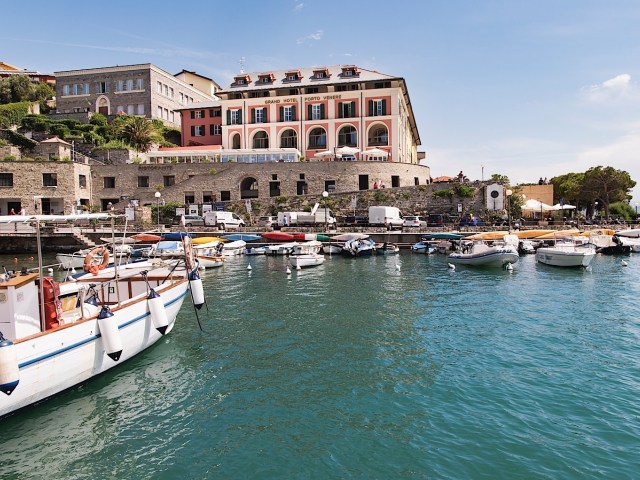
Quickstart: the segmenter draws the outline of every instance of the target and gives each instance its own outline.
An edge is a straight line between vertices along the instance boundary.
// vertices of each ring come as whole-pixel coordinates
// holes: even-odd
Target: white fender
[[[148,302],[148,306],[152,322],[155,328],[163,335],[165,334],[169,323],[164,303],[160,295],[152,287],[147,298]]]
[[[116,319],[113,314],[107,306],[103,306],[98,316],[98,324],[104,347],[106,353],[113,361],[118,361],[121,355],[123,348],[122,340],[121,338]]]
[[[15,346],[10,340],[5,339],[0,335],[1,340],[0,343],[0,390],[7,395],[11,395],[11,394],[17,386],[19,382],[19,368]]]
[[[192,296],[194,305],[199,310],[205,302],[205,298],[203,284],[201,279],[196,270],[190,274],[190,287],[192,292]]]

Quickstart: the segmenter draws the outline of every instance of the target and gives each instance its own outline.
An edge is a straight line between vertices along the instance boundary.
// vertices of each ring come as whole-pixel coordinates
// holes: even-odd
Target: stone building
[[[56,105],[57,113],[98,112],[108,116],[123,113],[142,116],[152,119],[159,119],[169,126],[180,127],[180,116],[176,110],[190,103],[215,100],[207,91],[202,91],[169,73],[151,64],[139,64],[135,65],[108,67],[55,72],[56,78]]]

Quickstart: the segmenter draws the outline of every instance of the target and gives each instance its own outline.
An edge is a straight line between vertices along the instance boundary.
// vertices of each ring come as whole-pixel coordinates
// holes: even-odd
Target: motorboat
[[[535,254],[538,243],[532,240],[528,239],[521,239],[518,244],[518,252],[523,255],[528,254]]]
[[[83,214],[79,215],[45,215],[0,217],[1,223],[26,222],[35,227],[38,250],[38,268],[3,275],[0,282],[0,295],[4,300],[0,305],[0,417],[33,405],[115,367],[145,350],[171,331],[191,285],[195,305],[204,304],[204,291],[196,270],[194,256],[186,254],[182,259],[165,260],[150,260],[122,265],[103,266],[102,261],[97,269],[75,275],[69,281],[57,282],[52,277],[43,275],[40,229],[52,223],[112,219],[112,228],[114,217],[107,214]]]
[[[208,244],[194,245],[194,253],[197,260],[202,268],[215,268],[222,267],[224,264],[225,258],[222,252],[224,248],[224,242],[212,242]]]
[[[574,237],[563,237],[557,238],[554,245],[550,246],[542,246],[537,249],[536,254],[536,260],[540,263],[553,266],[566,267],[588,267],[596,255],[596,249],[595,245],[591,243],[587,237],[576,236]]]
[[[590,237],[591,242],[596,246],[596,253],[601,253],[607,255],[627,255],[631,253],[632,249],[631,245],[622,241],[622,239],[616,235],[596,234],[592,234]]]
[[[286,243],[274,244],[266,246],[267,255],[290,255],[293,251],[294,247],[300,244],[297,242],[284,242]]]
[[[246,248],[245,253],[247,255],[264,255],[268,253],[268,248],[265,246],[261,246],[259,247],[250,247]]]
[[[491,245],[483,241],[474,241],[470,242],[463,242],[461,250],[456,252],[450,253],[447,258],[450,263],[455,264],[472,266],[493,267],[505,267],[509,264],[514,264],[518,262],[519,256],[517,248],[513,243],[497,244]]]
[[[334,255],[336,254],[340,254],[342,251],[342,244],[330,243],[328,244],[324,244],[321,249],[324,254]]]
[[[301,268],[319,265],[324,263],[325,257],[319,253],[322,243],[316,240],[311,240],[311,241],[300,243],[294,246],[291,254],[289,257],[289,261],[292,267],[297,268]]]
[[[234,256],[241,255],[245,253],[246,246],[246,242],[242,240],[238,240],[224,243],[224,247],[222,250],[222,255],[227,256]]]
[[[415,243],[411,246],[411,252],[415,253],[432,254],[436,252],[437,250],[436,242],[427,240],[422,240],[422,241]]]
[[[369,256],[373,254],[375,247],[375,243],[373,240],[366,238],[362,239],[355,239],[346,241],[343,247],[342,251],[342,255],[356,257]]]
[[[383,243],[375,244],[374,249],[376,255],[386,255],[399,254],[400,250],[399,246],[388,242]]]
[[[150,258],[180,258],[184,256],[183,242],[180,240],[161,240],[149,248],[147,255]],[[186,239],[191,237],[182,237]]]

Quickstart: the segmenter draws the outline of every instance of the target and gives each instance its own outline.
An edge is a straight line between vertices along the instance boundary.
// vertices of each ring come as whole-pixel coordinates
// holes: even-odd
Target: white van
[[[228,228],[237,228],[246,226],[244,220],[235,213],[226,211],[209,211],[204,215],[205,225],[210,226],[214,226],[221,230],[225,230]]]
[[[374,226],[384,226],[388,229],[401,229],[404,221],[401,215],[399,208],[387,206],[371,206],[369,209],[369,225]]]

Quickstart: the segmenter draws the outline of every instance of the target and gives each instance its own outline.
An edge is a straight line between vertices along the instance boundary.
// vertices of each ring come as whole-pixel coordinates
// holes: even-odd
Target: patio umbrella
[[[371,148],[373,149],[366,150],[362,152],[364,155],[371,156],[375,156],[388,157],[389,153],[387,151],[377,148]]]
[[[336,149],[336,154],[343,155],[353,155],[357,153],[360,153],[360,150],[358,148],[346,146],[341,147]]]
[[[546,212],[555,210],[554,207],[534,199],[529,199],[523,204],[522,209],[523,211]]]
[[[335,154],[330,150],[325,150],[327,151],[316,152],[318,153],[314,154],[314,157],[321,158],[330,157],[328,156],[332,156]]]
[[[572,205],[566,204],[562,204],[558,203],[553,206],[553,210],[569,210],[576,209],[577,207]]]

